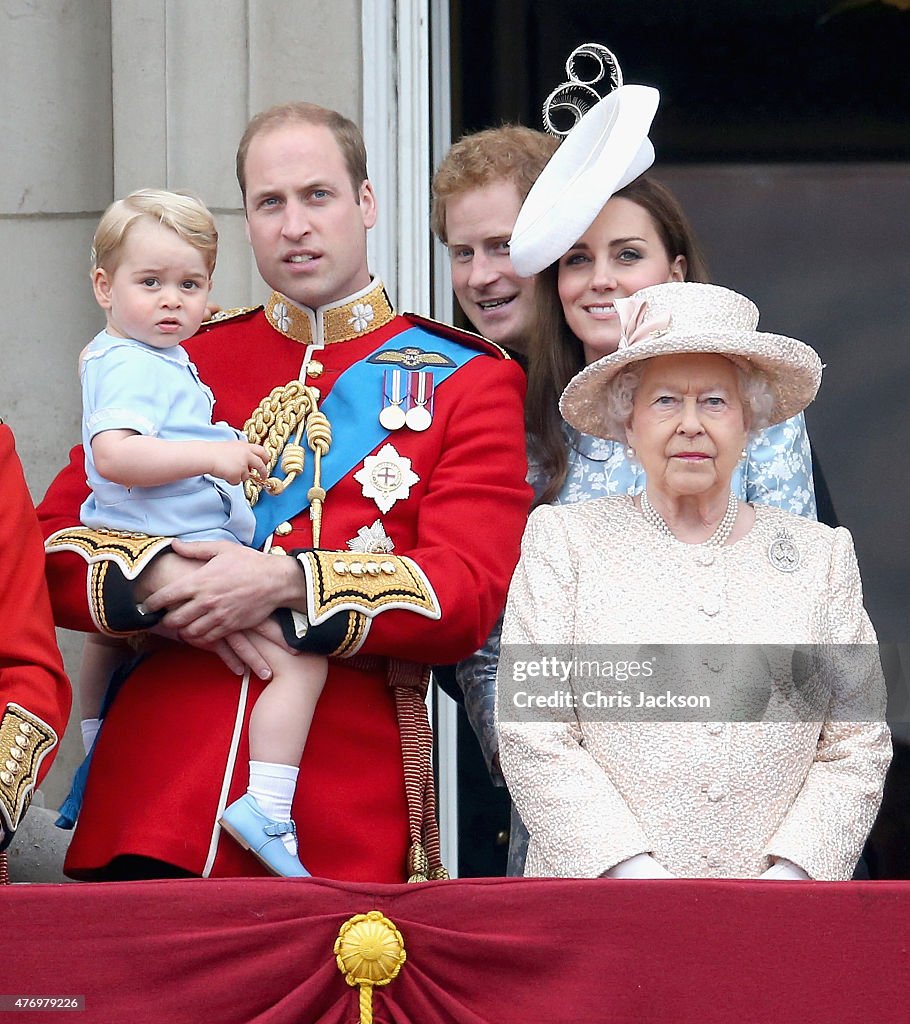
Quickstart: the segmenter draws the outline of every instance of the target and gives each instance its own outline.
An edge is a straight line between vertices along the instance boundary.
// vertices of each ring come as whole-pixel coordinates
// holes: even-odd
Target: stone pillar
[[[303,99],[334,108],[357,120],[360,113],[360,41],[358,0],[343,0],[329,5],[313,0],[224,0],[215,7],[192,0],[118,0],[112,6],[113,146],[113,181],[117,196],[144,185],[189,189],[199,194],[216,215],[221,240],[213,297],[225,307],[257,303],[266,295],[247,246],[234,165],[236,146],[250,116],[272,104]]]
[[[97,329],[97,312],[89,285],[89,245],[98,214],[110,200],[112,184],[110,13],[107,3],[74,4],[65,0],[45,0],[41,3],[3,0],[0,10],[0,93],[2,97],[4,157],[0,183],[0,250],[4,255],[4,315],[0,320],[0,416],[13,428],[34,496],[39,498],[78,435],[77,354]]]

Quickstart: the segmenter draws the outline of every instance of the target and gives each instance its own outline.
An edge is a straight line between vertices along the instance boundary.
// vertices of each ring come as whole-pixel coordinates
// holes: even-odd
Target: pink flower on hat
[[[618,345],[618,351],[652,337],[658,337],[667,332],[671,325],[671,318],[669,314],[648,319],[648,301],[633,294],[629,297],[614,299],[614,306],[620,319],[621,333]]]

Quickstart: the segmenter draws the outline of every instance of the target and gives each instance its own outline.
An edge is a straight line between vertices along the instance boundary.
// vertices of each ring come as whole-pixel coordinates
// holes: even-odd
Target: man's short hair
[[[217,254],[218,234],[212,214],[199,198],[190,193],[181,191],[174,192],[156,189],[141,189],[110,205],[102,216],[96,229],[91,250],[92,272],[99,267],[111,273],[116,270],[124,243],[133,224],[141,218],[148,217],[169,228],[202,255],[210,276],[214,270]]]
[[[513,182],[522,202],[560,142],[556,137],[520,125],[506,124],[464,136],[451,147],[437,169],[432,181],[432,230],[443,243],[447,243],[446,208],[448,200],[469,191],[502,181]]]
[[[247,125],[238,147],[236,159],[236,173],[245,205],[246,199],[246,162],[249,146],[257,135],[286,126],[300,124],[324,126],[331,131],[342,153],[358,204],[361,185],[368,178],[366,149],[361,131],[358,126],[338,112],[312,103],[302,102],[293,102],[272,107],[254,116]]]

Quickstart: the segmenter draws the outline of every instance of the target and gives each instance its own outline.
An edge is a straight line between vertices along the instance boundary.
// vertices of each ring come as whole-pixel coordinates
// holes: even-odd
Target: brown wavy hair
[[[528,357],[528,383],[525,413],[531,456],[547,482],[536,504],[547,504],[554,500],[564,484],[568,469],[568,455],[563,421],[558,410],[559,399],[567,384],[586,365],[582,343],[567,325],[558,294],[558,261],[540,273],[535,296],[537,306],[534,332],[529,340]],[[680,254],[686,261],[685,281],[709,282],[708,270],[693,230],[679,202],[670,190],[653,178],[642,176],[615,194],[639,205],[650,215],[671,262]]]
[[[443,243],[447,243],[446,211],[449,200],[466,192],[504,181],[510,181],[515,185],[520,199],[524,200],[539,175],[559,144],[558,138],[527,127],[514,124],[505,124],[464,136],[449,149],[433,176],[431,226],[434,233]]]

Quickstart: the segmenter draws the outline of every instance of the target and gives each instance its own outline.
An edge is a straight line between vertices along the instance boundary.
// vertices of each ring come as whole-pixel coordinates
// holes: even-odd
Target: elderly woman
[[[612,495],[640,493],[645,482],[640,465],[626,456],[625,445],[586,434],[566,424],[559,414],[558,401],[568,382],[587,364],[616,350],[620,331],[613,302],[646,287],[673,281],[708,281],[708,273],[697,238],[679,202],[670,190],[648,175],[633,177],[642,165],[629,157],[646,142],[657,93],[647,88],[653,104],[641,107],[642,89],[624,87],[609,94],[576,125],[543,168],[521,209],[506,256],[512,276],[537,274],[533,295],[534,315],[527,320],[528,388],[525,406],[531,481],[537,504],[569,504]],[[730,487],[743,500],[778,506],[801,515],[816,518],[812,455],[802,413],[753,434]],[[455,674],[464,695],[466,711],[478,736],[494,780],[499,778],[498,746],[493,725],[494,692],[501,623],[496,626],[482,649],[459,665]],[[519,818],[512,813],[507,874],[522,875],[528,836]],[[624,109],[629,99],[628,118],[614,118],[617,106]]]
[[[603,498],[576,505],[539,507],[531,516],[507,604],[497,695],[501,763],[512,797],[531,834],[526,874],[577,877],[739,877],[849,879],[878,809],[891,743],[884,721],[884,687],[849,533],[768,506],[747,504],[731,493],[731,481],[751,433],[801,412],[816,394],[822,367],[814,351],[798,341],[755,331],[759,312],[749,300],[726,289],[694,282],[653,286],[615,303],[621,322],[619,349],[586,367],[566,388],[560,407],[568,423],[585,434],[623,441],[645,473],[642,495]],[[826,673],[820,682],[824,696],[817,714],[786,713],[786,694],[799,680],[749,675],[732,681],[724,721],[647,721],[633,710],[620,717],[586,709],[582,693],[592,681],[569,676],[560,702],[570,710],[523,722],[516,711],[515,657],[604,645],[711,645],[722,663],[755,650],[730,645],[811,645]],[[522,682],[522,706],[556,692],[552,676]],[[637,679],[634,706],[667,691],[668,678]],[[693,647],[676,646],[678,668]]]

